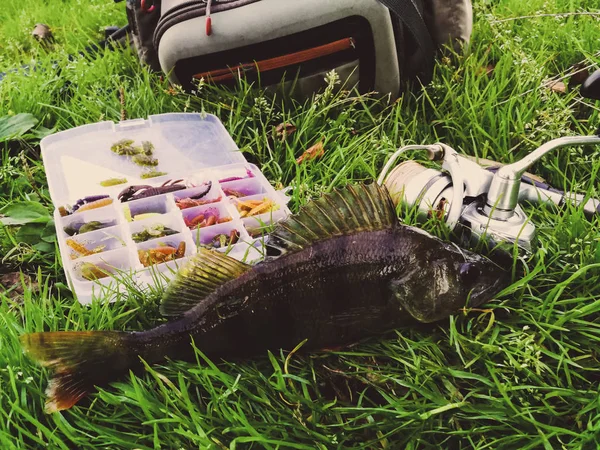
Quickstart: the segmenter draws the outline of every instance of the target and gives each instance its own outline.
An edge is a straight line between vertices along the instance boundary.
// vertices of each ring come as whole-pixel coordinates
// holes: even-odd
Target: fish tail
[[[51,413],[69,408],[91,392],[98,386],[105,385],[125,374],[140,363],[133,345],[129,345],[129,337],[132,333],[105,331],[88,331],[86,332],[47,332],[26,334],[20,337],[25,353],[45,367],[49,368],[53,373],[47,388],[46,412]]]

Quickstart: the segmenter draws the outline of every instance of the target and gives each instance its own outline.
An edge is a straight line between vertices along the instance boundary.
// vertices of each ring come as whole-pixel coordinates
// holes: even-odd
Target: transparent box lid
[[[41,150],[52,200],[56,206],[87,196],[97,194],[100,183],[105,180],[116,178],[126,178],[129,184],[147,184],[148,180],[143,179],[141,175],[152,169],[159,172],[165,172],[170,179],[204,168],[247,162],[218,118],[214,115],[193,113],[169,113],[150,116],[147,120],[137,119],[116,123],[109,121],[81,126],[46,137],[41,142]],[[111,146],[124,139],[134,140],[136,146],[148,140],[154,147],[154,156],[158,161],[158,165],[150,168],[144,168],[111,151]]]

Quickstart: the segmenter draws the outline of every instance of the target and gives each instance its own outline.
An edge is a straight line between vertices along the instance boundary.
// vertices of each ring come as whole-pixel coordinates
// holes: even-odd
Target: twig
[[[581,104],[587,107],[595,110],[600,112],[600,108],[594,104],[589,103],[582,100],[578,98],[574,98],[573,101],[576,103]],[[596,133],[596,134],[600,134],[600,133]]]
[[[125,106],[125,95],[124,88],[125,87],[121,86],[119,91],[121,108],[121,121],[125,121],[126,119],[127,114]]]
[[[565,12],[567,13],[544,14],[528,15],[509,18],[492,20],[491,23],[499,23],[518,20],[535,18],[548,17],[555,17],[559,18],[573,16],[600,16],[600,12]]]

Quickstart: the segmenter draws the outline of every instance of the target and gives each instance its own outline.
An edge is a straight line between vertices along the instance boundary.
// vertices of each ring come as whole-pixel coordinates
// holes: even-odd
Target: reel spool
[[[403,205],[407,207],[418,206],[418,220],[424,222],[434,214],[445,222],[452,231],[459,223],[465,192],[465,181],[462,170],[460,170],[460,157],[456,151],[443,144],[436,144],[427,146],[408,146],[400,149],[389,159],[378,180],[378,184],[384,184],[388,190],[395,205]],[[419,149],[427,150],[429,160],[443,160],[442,167],[449,171],[445,172],[425,167],[413,160],[403,162],[397,166],[388,174],[389,169],[403,152]]]
[[[543,203],[560,206],[568,203],[581,206],[587,217],[600,214],[600,200],[555,189],[526,175],[526,169],[550,151],[566,146],[595,144],[600,146],[600,136],[572,136],[549,141],[519,161],[488,170],[444,144],[424,145],[412,145],[401,148],[392,155],[384,167],[377,182],[386,186],[396,206],[401,205],[408,208],[416,206],[418,211],[418,221],[425,222],[434,214],[445,222],[450,230],[460,235],[461,241],[469,240],[473,245],[483,239],[491,245],[503,244],[516,245],[526,253],[533,251],[536,244],[535,227],[519,203]],[[429,160],[442,161],[442,170],[430,169],[412,160],[404,161],[390,171],[399,156],[409,150],[427,150]]]

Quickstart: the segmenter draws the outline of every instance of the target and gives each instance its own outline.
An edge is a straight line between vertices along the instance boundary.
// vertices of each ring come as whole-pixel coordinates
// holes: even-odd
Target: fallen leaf
[[[312,146],[308,149],[296,160],[297,164],[301,164],[304,160],[312,160],[316,158],[324,156],[324,149],[323,142],[319,141],[318,143]]]
[[[172,87],[167,88],[169,89],[165,89],[163,90],[167,95],[176,96],[179,94],[178,90]]]
[[[37,23],[34,28],[32,32],[32,36],[37,40],[41,42],[52,42],[54,38],[50,27],[46,24],[41,23]]]
[[[481,66],[477,71],[478,74],[481,75],[485,74],[486,75],[489,77],[491,77],[492,76],[495,69],[495,65],[491,63],[486,66]]]
[[[285,141],[287,137],[292,135],[297,129],[297,127],[292,124],[288,123],[281,123],[275,127],[275,133],[278,138],[280,138],[281,142]]]
[[[554,92],[562,94],[566,94],[567,88],[564,82],[560,81],[552,81],[550,82],[545,83],[545,86]]]
[[[13,272],[0,275],[0,286],[4,288],[5,295],[12,299],[15,299],[22,296],[26,287],[33,291],[37,291],[39,287],[37,283],[32,281],[31,276],[18,272]],[[22,274],[24,283],[21,283],[21,276]]]

